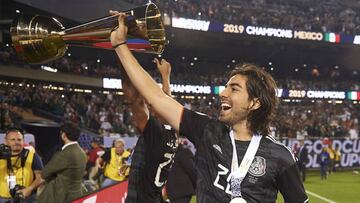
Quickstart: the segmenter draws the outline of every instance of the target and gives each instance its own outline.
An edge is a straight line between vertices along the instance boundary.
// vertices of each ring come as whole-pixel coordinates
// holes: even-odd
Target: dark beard
[[[222,120],[220,116],[219,115],[219,120],[224,123],[230,126],[232,126],[240,122],[247,120],[248,112],[245,114],[245,112],[241,112],[241,115],[240,113],[234,114],[232,114],[232,116],[225,118],[227,119],[222,118]]]

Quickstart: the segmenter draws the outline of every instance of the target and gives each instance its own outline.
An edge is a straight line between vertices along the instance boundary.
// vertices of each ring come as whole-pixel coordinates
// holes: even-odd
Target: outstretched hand
[[[153,61],[157,66],[157,68],[162,76],[164,77],[162,78],[170,76],[171,70],[171,64],[167,61],[165,59],[161,59],[161,61],[160,61],[156,58],[155,57]]]
[[[118,27],[115,28],[110,34],[110,38],[111,44],[113,47],[117,45],[126,41],[126,37],[128,29],[125,23],[126,14],[124,13],[119,13],[118,11],[114,11],[110,10],[109,13],[114,16],[118,16]]]

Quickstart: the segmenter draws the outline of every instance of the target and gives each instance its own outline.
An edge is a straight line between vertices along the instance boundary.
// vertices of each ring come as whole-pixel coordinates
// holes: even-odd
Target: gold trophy
[[[34,64],[46,63],[52,60],[58,59],[64,55],[69,45],[87,47],[107,49],[112,49],[110,41],[110,33],[118,24],[118,16],[109,16],[95,20],[67,29],[56,19],[52,17],[21,15],[14,20],[10,30],[13,45],[19,56],[29,63]],[[128,27],[127,44],[131,51],[138,52],[160,54],[163,52],[166,42],[165,32],[161,17],[160,11],[154,3],[149,3],[124,12],[128,15],[125,22]]]

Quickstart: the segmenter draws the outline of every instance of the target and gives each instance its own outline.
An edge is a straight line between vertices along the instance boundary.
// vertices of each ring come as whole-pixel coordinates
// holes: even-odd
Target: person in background
[[[300,172],[301,177],[303,182],[305,182],[306,178],[306,165],[308,154],[308,150],[306,146],[304,144],[304,140],[300,140],[300,145],[296,154],[298,159],[297,161]]]
[[[166,185],[167,193],[171,203],[189,203],[193,195],[195,195],[196,185],[196,172],[195,165],[194,156],[191,150],[187,146],[187,141],[185,140],[180,144],[176,153],[174,163],[169,174],[168,181]]]
[[[330,161],[330,157],[328,152],[327,147],[324,146],[320,155],[320,168],[321,180],[327,179],[328,175],[328,169]]]
[[[45,166],[41,173],[41,177],[46,181],[42,192],[38,198],[38,203],[59,203],[70,202],[75,199],[81,197],[84,193],[82,185],[83,177],[85,173],[87,158],[86,154],[77,142],[80,136],[80,130],[77,124],[67,122],[60,127],[60,137],[64,144],[59,152],[55,153],[48,163]]]
[[[99,156],[100,153],[104,150],[101,145],[102,144],[101,141],[102,138],[98,137],[94,137],[91,142],[91,149],[87,154],[88,158],[86,170],[88,172],[89,178],[90,180],[96,173],[95,171],[96,161]]]
[[[105,153],[100,157],[96,160],[97,167],[100,169],[104,169],[104,174],[105,178],[101,186],[102,187],[106,187],[117,183],[125,180],[127,177],[129,173],[128,167],[125,162],[129,158],[130,154],[129,152],[125,150],[125,142],[123,139],[119,138],[119,139],[114,140],[112,148],[105,150]]]
[[[24,149],[24,136],[21,129],[15,128],[11,128],[6,131],[5,136],[5,145],[10,146],[11,154],[9,156],[0,158],[0,203],[12,202],[12,199],[21,199],[25,203],[32,203],[36,202],[36,189],[40,186],[42,182],[40,174],[43,168],[43,164],[39,155],[34,150]]]
[[[132,161],[129,178],[128,193],[125,203],[158,203],[163,202],[162,195],[162,189],[167,180],[170,169],[173,163],[176,150],[178,145],[176,132],[169,126],[164,124],[164,121],[160,118],[158,118],[150,112],[151,106],[146,105],[145,101],[131,83],[125,71],[121,67],[122,83],[125,99],[133,114],[133,118],[135,125],[141,134],[136,144],[132,158]],[[154,61],[161,75],[162,83],[162,89],[167,95],[171,95],[170,86],[170,82],[171,64],[164,59],[159,60],[155,57]]]
[[[339,146],[336,146],[334,151],[335,155],[335,162],[333,171],[335,171],[333,172],[337,171],[337,169],[341,166],[340,161],[341,163],[341,152],[339,148]]]
[[[331,142],[330,142],[327,148],[327,151],[329,155],[329,159],[328,174],[332,174],[332,173],[334,169],[335,163],[335,150],[334,150]]]

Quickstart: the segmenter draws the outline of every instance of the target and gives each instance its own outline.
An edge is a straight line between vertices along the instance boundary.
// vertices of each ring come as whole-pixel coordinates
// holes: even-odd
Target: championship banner
[[[103,188],[95,192],[78,199],[73,201],[72,203],[120,203],[124,203],[127,195],[128,187],[128,181],[125,181],[105,188]]]
[[[223,23],[215,21],[210,21],[193,19],[178,17],[173,17],[171,20],[171,26],[177,28],[201,31],[208,32],[212,32],[231,33],[239,35],[258,36],[263,37],[280,38],[298,40],[314,41],[331,43],[340,44],[351,44],[360,45],[360,35],[349,35],[336,33],[326,32],[318,32],[299,30],[295,30],[284,28],[276,28],[260,26],[247,25],[232,23]]]
[[[355,140],[345,139],[334,139],[330,142],[332,142],[332,148],[334,149],[338,147],[341,153],[340,164],[339,168],[347,168],[360,167],[360,139]],[[306,168],[320,168],[319,160],[321,151],[324,146],[327,146],[327,144],[324,144],[324,140],[320,139],[312,139],[310,140],[305,140],[304,143],[308,151],[308,158],[306,164]],[[292,149],[296,149],[299,145],[299,141],[295,139],[285,139],[280,141],[282,143],[286,146],[290,147]]]

